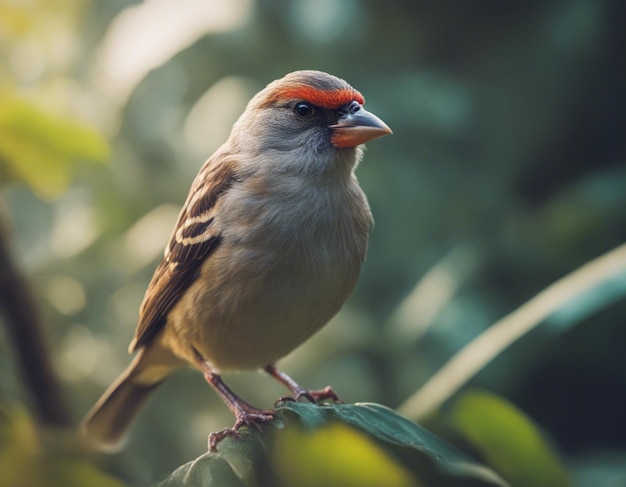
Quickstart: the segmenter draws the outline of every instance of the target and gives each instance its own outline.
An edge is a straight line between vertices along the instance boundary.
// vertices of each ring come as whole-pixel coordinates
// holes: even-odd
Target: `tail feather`
[[[161,383],[168,374],[161,374],[152,381],[148,382],[143,379],[145,375],[141,370],[145,368],[142,363],[143,351],[142,349],[126,370],[114,381],[88,413],[82,423],[82,430],[90,443],[97,448],[106,452],[116,452],[122,447],[126,432],[132,421],[150,395]]]

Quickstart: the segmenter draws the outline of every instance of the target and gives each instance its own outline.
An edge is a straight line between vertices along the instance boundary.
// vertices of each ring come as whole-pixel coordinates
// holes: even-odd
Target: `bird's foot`
[[[312,403],[316,404],[327,400],[331,400],[338,403],[342,402],[338,396],[330,386],[325,387],[324,389],[316,390],[309,390],[305,389],[298,384],[286,374],[278,369],[273,364],[265,367],[265,371],[280,382],[289,388],[294,396],[284,396],[278,399],[277,404],[282,402],[291,401],[298,401],[303,398]]]
[[[317,403],[324,401],[330,400],[337,403],[341,403],[342,402],[331,386],[327,386],[324,388],[319,390],[305,391],[305,395],[301,396],[296,395],[296,401],[301,397],[305,397],[310,401]]]
[[[208,445],[209,451],[216,451],[218,443],[227,437],[240,438],[239,429],[245,426],[249,427],[253,427],[262,432],[261,424],[274,420],[276,415],[274,411],[264,410],[257,409],[247,404],[239,404],[240,408],[235,412],[236,421],[233,427],[224,429],[218,432],[210,433],[208,440]]]
[[[208,442],[209,451],[215,451],[219,442],[229,436],[237,438],[240,436],[239,429],[245,426],[253,427],[262,432],[261,424],[272,421],[276,415],[275,411],[263,410],[257,408],[249,404],[234,393],[223,381],[220,375],[214,371],[208,361],[204,360],[201,354],[194,348],[192,351],[196,357],[199,368],[203,371],[205,379],[215,390],[235,416],[236,422],[232,428],[227,428],[209,435]]]
[[[308,390],[301,388],[294,389],[294,396],[283,396],[279,398],[276,404],[283,402],[297,402],[301,399],[305,399],[312,403],[317,404],[326,401],[332,401],[336,403],[342,403],[342,401],[331,387],[329,385],[323,389],[317,390]]]

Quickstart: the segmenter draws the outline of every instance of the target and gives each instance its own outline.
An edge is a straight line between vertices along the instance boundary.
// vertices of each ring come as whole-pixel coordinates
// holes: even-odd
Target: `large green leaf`
[[[517,487],[571,487],[571,482],[567,473],[555,453],[530,418],[506,400],[485,392],[467,392],[454,403],[452,415],[454,425],[469,442],[480,451],[489,464],[513,485]]]
[[[244,431],[239,439],[227,438],[219,444],[217,452],[209,452],[176,470],[160,487],[189,486],[203,487],[214,486],[318,486],[322,485],[348,487],[434,487],[501,486],[506,485],[496,474],[469,459],[424,429],[383,406],[372,404],[315,405],[296,403],[287,403],[278,410],[278,418],[263,428],[264,432]]]
[[[0,95],[0,182],[3,176],[25,182],[39,197],[50,198],[58,196],[66,189],[70,182],[74,163],[78,161],[91,161],[100,162],[107,159],[109,152],[109,146],[105,139],[95,130],[77,122],[51,115],[35,106],[8,93]]]

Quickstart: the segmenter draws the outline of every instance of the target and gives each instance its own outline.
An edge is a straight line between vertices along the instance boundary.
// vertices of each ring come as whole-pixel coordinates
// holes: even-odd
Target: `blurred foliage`
[[[37,487],[44,486],[83,487],[88,485],[95,487],[123,487],[120,482],[93,466],[93,462],[68,434],[62,435],[51,432],[45,433],[38,429],[24,409],[17,407],[0,409],[0,487]]]
[[[278,419],[265,427],[263,432],[245,431],[239,439],[227,438],[219,444],[217,453],[208,453],[176,470],[169,479],[158,485],[165,487],[188,485],[197,487],[220,486],[312,486],[327,485],[347,487],[366,487],[371,486],[400,487],[505,486],[504,482],[493,473],[452,449],[427,431],[380,405],[363,403],[352,405],[325,405],[321,406],[288,402],[278,410]]]
[[[510,484],[519,487],[568,487],[572,484],[561,462],[531,420],[512,404],[492,394],[481,392],[467,392],[454,401],[451,417],[452,424],[463,437],[478,451],[488,464],[493,466]]]
[[[365,95],[368,106],[394,129],[394,135],[371,144],[357,173],[377,219],[366,264],[357,292],[332,323],[281,364],[305,386],[318,387],[330,382],[346,402],[367,400],[397,407],[460,349],[490,325],[565,274],[626,241],[626,138],[626,68],[624,64],[626,5],[618,0],[566,0],[516,3],[439,1],[276,0],[100,2],[32,0],[0,3],[0,160],[1,196],[13,225],[18,264],[27,272],[43,311],[49,345],[78,419],[129,360],[125,350],[132,336],[141,299],[196,170],[224,139],[249,97],[266,83],[294,69],[317,68],[344,77]],[[623,281],[616,279],[564,308],[507,349],[470,382],[498,394],[515,406],[485,401],[493,411],[486,424],[504,419],[512,430],[522,427],[515,409],[538,424],[564,462],[574,485],[595,487],[626,479],[626,423],[620,419],[626,406],[626,374],[623,364],[625,303]],[[110,459],[109,469],[131,482],[142,486],[156,481],[206,448],[206,434],[233,422],[229,414],[196,373],[182,373],[162,386],[137,422],[125,451]],[[11,351],[0,326],[0,402],[29,404],[16,375]],[[226,379],[252,403],[269,406],[283,391],[271,380],[243,373]],[[474,454],[480,441],[491,442],[487,429],[457,441]],[[456,418],[475,412],[476,402],[451,399]],[[495,466],[498,460],[479,448],[478,453]],[[109,164],[78,164],[109,159]]]
[[[34,105],[4,93],[0,98],[0,177],[4,172],[12,179],[16,179],[25,183],[39,196],[45,198],[57,197],[67,190],[71,176],[74,172],[72,165],[76,160],[104,161],[108,156],[108,144],[97,132],[73,121],[63,120],[40,111]]]

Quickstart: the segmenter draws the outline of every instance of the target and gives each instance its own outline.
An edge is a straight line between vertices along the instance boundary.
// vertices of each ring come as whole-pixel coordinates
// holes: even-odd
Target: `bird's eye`
[[[311,118],[315,113],[315,107],[309,103],[303,102],[299,102],[294,105],[293,111],[298,118],[305,119]]]

